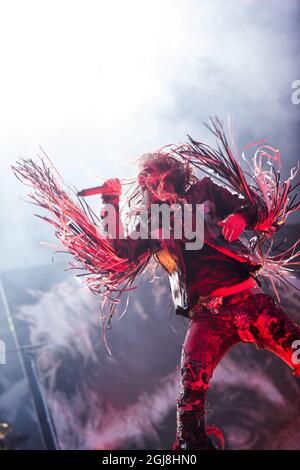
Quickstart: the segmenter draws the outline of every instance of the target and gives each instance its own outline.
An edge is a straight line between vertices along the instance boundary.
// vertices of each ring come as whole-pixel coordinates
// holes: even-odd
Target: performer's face
[[[139,174],[138,180],[141,188],[148,203],[153,203],[163,201],[167,202],[168,201],[173,203],[176,198],[176,192],[173,179],[173,169],[170,170],[162,169],[160,165],[154,162],[146,162],[142,168]]]
[[[159,171],[158,166],[154,164],[149,163],[144,166],[139,174],[138,180],[142,190],[145,191],[148,189],[153,189],[153,190],[157,189],[157,188],[159,184]]]

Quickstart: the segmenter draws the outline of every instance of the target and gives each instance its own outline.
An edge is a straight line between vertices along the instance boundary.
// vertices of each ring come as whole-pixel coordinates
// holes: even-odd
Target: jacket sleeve
[[[109,214],[108,207],[104,202],[104,206],[101,212],[100,218],[103,222],[103,228],[106,233],[108,233],[108,223],[115,223],[115,232],[114,236],[110,237],[112,245],[117,255],[121,258],[125,258],[131,260],[133,260],[137,258],[141,255],[147,252],[151,252],[154,248],[150,242],[151,240],[147,239],[137,238],[133,238],[129,236],[124,237],[124,233],[120,216],[118,204],[114,204],[115,212]]]
[[[216,215],[224,219],[229,215],[233,213],[240,213],[245,217],[248,229],[252,229],[257,222],[257,211],[253,207],[249,205],[245,199],[236,193],[232,192],[220,184],[215,183],[210,177],[205,177],[195,184],[191,189],[192,202],[203,203],[206,201],[210,201],[214,204]]]

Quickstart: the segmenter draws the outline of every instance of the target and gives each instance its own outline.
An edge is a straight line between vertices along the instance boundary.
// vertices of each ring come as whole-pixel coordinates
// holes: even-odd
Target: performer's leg
[[[300,345],[300,327],[290,319],[278,303],[270,296],[263,294],[259,294],[254,296],[240,305],[240,312],[236,317],[236,324],[240,338],[245,341],[250,342],[254,342],[257,346],[273,352],[289,365],[293,370],[295,375],[300,376],[300,364],[297,363],[297,355],[296,350]]]
[[[239,337],[229,317],[221,316],[214,316],[208,312],[203,312],[190,321],[182,351],[180,384],[177,405],[177,426],[176,441],[173,445],[173,449],[215,449],[212,443],[209,439],[205,431],[205,403],[206,395],[213,372],[218,363],[231,346],[240,341]]]

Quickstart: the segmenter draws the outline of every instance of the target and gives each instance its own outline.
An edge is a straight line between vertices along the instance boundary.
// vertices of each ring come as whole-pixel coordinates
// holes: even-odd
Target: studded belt
[[[204,310],[208,310],[213,314],[218,314],[221,307],[237,304],[245,300],[249,297],[263,292],[261,288],[257,286],[252,287],[237,293],[226,296],[200,296],[198,299],[196,304],[189,310],[188,315],[189,318],[193,318],[198,313]]]

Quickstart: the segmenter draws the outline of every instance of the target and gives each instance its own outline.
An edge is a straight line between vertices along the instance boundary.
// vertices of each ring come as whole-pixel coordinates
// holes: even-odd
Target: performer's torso
[[[207,296],[217,289],[224,287],[230,287],[244,281],[250,277],[249,265],[235,260],[205,244],[201,250],[194,251],[183,250],[183,257],[186,269],[186,283],[189,305],[194,305],[200,295]]]

